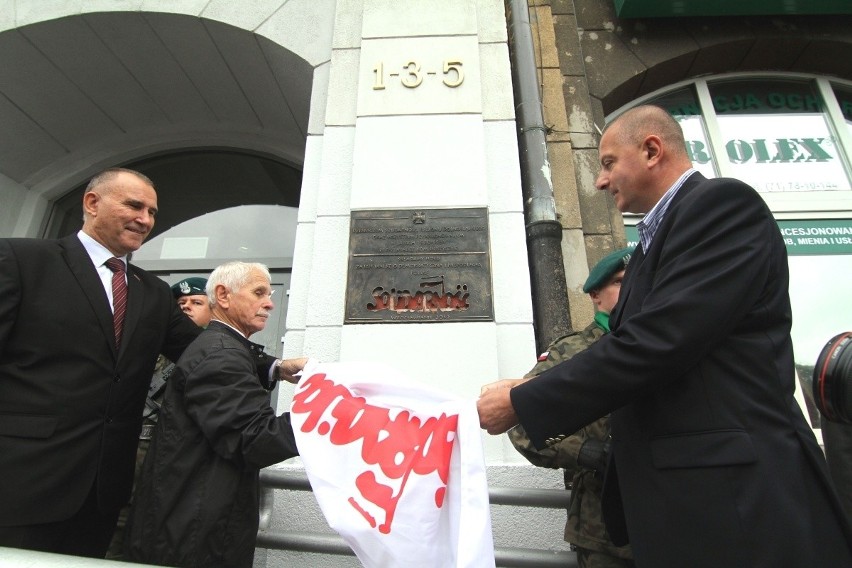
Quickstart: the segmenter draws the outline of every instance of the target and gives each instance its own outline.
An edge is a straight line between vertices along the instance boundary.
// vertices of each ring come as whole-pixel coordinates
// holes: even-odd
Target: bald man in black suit
[[[691,168],[680,125],[660,107],[641,106],[624,113],[609,125],[601,137],[598,188],[609,192],[622,212],[647,213],[640,224],[640,243],[626,270],[619,299],[610,319],[611,332],[580,354],[532,379],[501,381],[485,386],[478,402],[481,426],[494,435],[520,422],[537,448],[545,447],[611,411],[612,451],[606,475],[602,506],[607,526],[615,544],[631,543],[638,568],[755,568],[852,566],[852,538],[831,483],[821,450],[794,397],[795,378],[786,250],[772,214],[759,194],[736,179],[707,179]]]

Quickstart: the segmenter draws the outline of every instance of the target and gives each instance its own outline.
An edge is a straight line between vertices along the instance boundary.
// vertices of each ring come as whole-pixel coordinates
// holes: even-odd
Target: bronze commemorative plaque
[[[352,211],[351,218],[345,323],[411,323],[477,321],[493,321],[493,316],[487,208],[418,209]]]

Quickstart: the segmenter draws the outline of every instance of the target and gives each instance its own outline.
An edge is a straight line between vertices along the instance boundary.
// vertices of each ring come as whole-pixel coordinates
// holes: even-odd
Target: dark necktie
[[[113,272],[112,283],[114,327],[116,348],[120,345],[126,308],[127,298],[127,285],[125,275],[125,267],[124,262],[114,257],[107,260],[105,264]]]

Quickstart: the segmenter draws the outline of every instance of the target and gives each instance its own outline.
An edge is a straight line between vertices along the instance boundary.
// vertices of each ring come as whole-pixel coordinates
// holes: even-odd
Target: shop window
[[[747,182],[762,193],[791,191],[825,191],[848,190],[850,186],[841,157],[841,151],[827,121],[823,103],[812,82],[787,80],[734,80],[708,83],[709,90],[721,136],[730,175]]]
[[[852,134],[852,87],[836,85],[833,85],[833,90],[840,108],[843,117],[846,123],[847,129],[850,134]]]
[[[793,315],[792,339],[794,343],[796,367],[808,404],[812,426],[818,429],[821,420],[812,403],[812,388],[813,370],[820,352],[830,339],[840,333],[852,330],[852,303],[849,299],[849,289],[852,282],[852,256],[839,257],[834,255],[802,256],[788,256],[791,275],[790,282],[790,291]],[[828,273],[829,278],[820,278]]]

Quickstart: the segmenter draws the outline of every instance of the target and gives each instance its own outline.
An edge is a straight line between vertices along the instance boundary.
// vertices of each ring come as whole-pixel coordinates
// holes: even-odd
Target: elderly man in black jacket
[[[213,315],[209,326],[184,353],[169,381],[156,430],[142,471],[128,525],[124,556],[129,560],[162,565],[252,567],[258,520],[258,470],[298,455],[288,413],[277,416],[269,404],[269,394],[257,378],[249,336],[263,329],[272,307],[269,269],[258,263],[231,262],[214,269],[206,287]],[[300,358],[281,361],[280,375],[292,382],[307,360]]]

